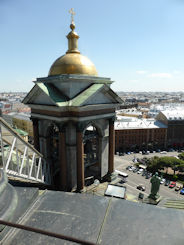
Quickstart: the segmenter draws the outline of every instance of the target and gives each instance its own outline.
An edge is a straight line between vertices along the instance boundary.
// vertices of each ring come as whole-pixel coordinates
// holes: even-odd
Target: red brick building
[[[122,116],[121,121],[117,121],[115,124],[115,150],[118,151],[123,151],[121,152],[132,150],[132,151],[137,150],[150,150],[160,148],[165,148],[166,144],[167,136],[167,126],[160,122],[156,120],[152,119],[147,119],[127,118],[123,117]]]
[[[184,147],[184,110],[182,109],[178,109],[174,110],[168,110],[162,111],[158,114],[156,119],[160,121],[162,123],[167,127],[167,145],[168,147],[179,148]]]

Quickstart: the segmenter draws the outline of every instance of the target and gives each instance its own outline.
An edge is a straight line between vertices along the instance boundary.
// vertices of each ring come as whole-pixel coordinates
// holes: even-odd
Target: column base
[[[161,197],[159,197],[156,199],[155,200],[151,198],[148,197],[144,199],[143,202],[144,203],[155,205],[156,205],[161,201]]]
[[[83,187],[85,188],[78,190],[77,188],[76,191],[78,193],[82,193],[86,192],[86,187]]]

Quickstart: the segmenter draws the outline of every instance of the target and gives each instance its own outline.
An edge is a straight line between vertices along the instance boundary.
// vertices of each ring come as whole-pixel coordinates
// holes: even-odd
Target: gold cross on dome
[[[69,12],[71,15],[71,23],[75,22],[74,21],[74,15],[77,13],[75,13],[73,8],[72,7],[69,11]]]

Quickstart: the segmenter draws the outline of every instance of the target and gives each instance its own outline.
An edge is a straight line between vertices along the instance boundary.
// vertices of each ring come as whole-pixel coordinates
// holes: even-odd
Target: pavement
[[[133,158],[141,158],[146,157],[150,158],[154,156],[160,156],[158,157],[165,156],[176,156],[180,153],[176,152],[169,152],[166,154],[154,153],[148,154],[150,155],[134,154],[121,156],[115,155],[115,169],[117,169],[123,172],[125,172],[129,175],[127,179],[127,183],[123,184],[127,187],[127,195],[130,195],[136,197],[133,199],[137,199],[138,195],[141,191],[136,188],[138,184],[143,184],[146,188],[146,189],[143,193],[146,198],[150,193],[151,186],[150,179],[145,179],[141,174],[133,173],[132,171],[126,170],[126,166],[133,165]],[[175,190],[175,188],[171,189],[164,185],[160,185],[159,195],[165,198],[180,200],[184,200],[184,196],[179,194],[179,190],[177,193]]]

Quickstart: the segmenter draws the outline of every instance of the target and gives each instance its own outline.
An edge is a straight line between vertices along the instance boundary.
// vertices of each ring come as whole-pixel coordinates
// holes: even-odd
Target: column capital
[[[39,119],[32,117],[30,119],[33,123],[33,125],[36,125],[38,123]]]
[[[76,127],[77,132],[83,132],[85,128],[89,123],[89,121],[86,121],[82,122],[77,122]]]
[[[59,132],[63,132],[64,133],[66,128],[65,127],[66,123],[64,122],[60,122],[62,123],[56,123],[57,126],[59,130]]]
[[[114,115],[113,117],[109,119],[109,124],[114,124],[114,123],[116,119],[116,117]]]

